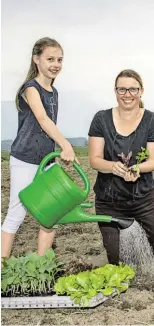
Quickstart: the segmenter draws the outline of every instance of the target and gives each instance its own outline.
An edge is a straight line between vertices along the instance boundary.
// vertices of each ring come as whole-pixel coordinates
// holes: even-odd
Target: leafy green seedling
[[[54,285],[54,289],[57,295],[61,295],[68,294],[73,301],[77,304],[81,304],[88,307],[89,300],[95,296],[99,293],[101,293],[106,296],[112,295],[115,290],[118,294],[119,293],[127,290],[131,279],[133,279],[135,275],[135,271],[128,265],[123,265],[121,262],[119,266],[108,264],[102,267],[89,271],[81,272],[77,274],[72,274],[68,276],[62,277],[59,278]]]
[[[131,171],[135,177],[139,171],[139,164],[144,161],[149,157],[149,151],[145,148],[141,147],[141,151],[137,153],[136,158],[136,165],[133,166],[133,168],[131,168]]]
[[[35,295],[47,293],[51,293],[53,288],[54,284],[60,272],[61,275],[63,271],[62,265],[64,265],[56,259],[54,251],[51,249],[47,249],[44,256],[39,256],[35,253],[30,253],[25,256],[19,257],[15,257],[13,256],[8,259],[3,259],[3,267],[1,272],[2,278],[1,287],[2,295],[4,296],[31,295]]]

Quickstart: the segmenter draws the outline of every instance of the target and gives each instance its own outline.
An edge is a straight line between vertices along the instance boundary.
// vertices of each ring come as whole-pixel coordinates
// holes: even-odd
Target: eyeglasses
[[[140,88],[136,88],[132,87],[130,88],[120,87],[116,87],[116,92],[120,95],[125,95],[127,91],[133,96],[133,95],[137,95],[139,92]]]

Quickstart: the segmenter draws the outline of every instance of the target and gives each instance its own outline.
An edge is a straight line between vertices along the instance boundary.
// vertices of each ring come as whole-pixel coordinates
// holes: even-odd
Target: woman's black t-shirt
[[[54,152],[55,144],[54,140],[49,137],[42,129],[31,109],[24,99],[22,95],[27,87],[35,87],[39,93],[42,103],[47,114],[52,121],[56,124],[57,119],[58,107],[58,93],[56,89],[52,87],[53,91],[48,91],[43,88],[34,78],[24,84],[21,89],[18,96],[19,100],[19,106],[20,110],[18,112],[18,130],[17,135],[12,145],[11,150],[11,155],[18,159],[28,163],[36,164],[38,165],[45,156],[51,152]]]
[[[113,122],[112,109],[102,110],[96,113],[92,121],[89,131],[88,135],[94,137],[103,137],[105,141],[104,150],[104,159],[110,161],[119,161],[120,159],[118,155],[123,152],[126,156],[132,150],[132,156],[129,163],[129,166],[136,164],[136,154],[141,151],[141,147],[146,148],[147,146],[147,142],[154,142],[154,113],[148,110],[145,110],[141,121],[135,131],[128,136],[123,136],[117,133]],[[112,199],[119,200],[134,199],[144,197],[150,190],[154,188],[154,181],[152,176],[152,172],[146,173],[141,173],[140,178],[135,182],[127,182],[123,179],[110,173],[106,174],[104,173],[98,172],[96,182],[94,186],[94,190],[96,194],[97,198],[104,199]]]

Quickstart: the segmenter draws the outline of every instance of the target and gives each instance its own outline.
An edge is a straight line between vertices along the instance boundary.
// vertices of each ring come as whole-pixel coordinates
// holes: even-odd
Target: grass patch
[[[1,151],[1,161],[3,162],[4,161],[8,161],[10,156],[10,153],[6,151]]]

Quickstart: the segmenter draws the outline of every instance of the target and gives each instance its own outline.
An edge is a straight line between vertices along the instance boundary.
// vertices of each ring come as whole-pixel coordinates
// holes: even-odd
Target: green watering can
[[[72,164],[81,177],[84,183],[84,187],[83,189],[79,187],[59,164],[55,164],[45,171],[45,168],[50,160],[56,157],[60,157],[60,153],[53,152],[49,154],[42,160],[32,183],[22,190],[19,194],[19,198],[28,211],[33,215],[40,224],[46,228],[50,229],[56,224],[64,224],[86,222],[116,222],[122,228],[127,228],[133,223],[134,219],[130,218],[125,219],[102,215],[91,215],[83,211],[83,208],[87,208],[93,206],[89,203],[83,203],[90,191],[90,183],[82,168],[75,162]]]
[[[90,183],[85,174],[79,165],[75,161],[73,165],[76,170],[82,178],[84,182],[84,189],[80,188],[70,177],[58,163],[46,170],[45,168],[50,160],[56,157],[60,157],[60,153],[53,152],[47,155],[41,162],[38,169],[33,182],[21,191],[20,190],[19,196],[20,200],[30,213],[36,218],[39,223],[47,228],[51,228],[60,218],[64,216],[70,211],[78,205],[82,203],[87,197],[89,193],[90,189]]]

